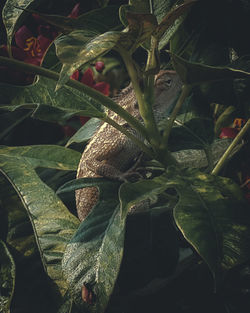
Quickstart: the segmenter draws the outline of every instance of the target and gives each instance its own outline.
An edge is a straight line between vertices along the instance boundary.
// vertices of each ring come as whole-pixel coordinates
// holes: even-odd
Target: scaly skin
[[[88,177],[105,177],[113,179],[121,179],[131,167],[142,151],[127,137],[109,124],[104,123],[95,133],[82,154],[77,173],[77,178]],[[172,103],[180,91],[182,84],[177,74],[173,71],[160,71],[155,80],[155,103],[153,108],[157,122],[162,118],[165,111]],[[76,191],[76,204],[78,216],[81,221],[86,217],[98,200],[99,195],[96,187],[87,187]],[[140,118],[136,98],[131,85],[122,91],[116,101],[120,105],[136,118]],[[109,117],[113,119],[119,124],[124,126],[136,136],[141,139],[139,135],[127,125],[125,121],[114,113],[110,111]]]

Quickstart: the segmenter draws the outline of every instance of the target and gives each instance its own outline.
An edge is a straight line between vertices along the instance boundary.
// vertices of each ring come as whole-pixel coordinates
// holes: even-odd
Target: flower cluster
[[[58,32],[54,26],[48,24],[41,19],[39,15],[35,14],[32,14],[32,30],[25,25],[20,27],[15,34],[15,41],[16,45],[11,47],[12,58],[34,65],[40,66],[43,60],[45,54],[50,45],[58,35]],[[32,83],[35,75],[27,73],[8,69],[6,66],[0,66],[0,82],[5,83],[21,85],[27,85]],[[108,96],[110,87],[108,83],[104,82],[95,82],[93,70],[90,68],[83,73],[78,70],[74,72],[71,78],[89,86]],[[69,123],[63,127],[64,136],[72,136],[76,131],[70,124],[71,121],[79,120],[77,118],[73,118],[68,121]],[[68,17],[72,18],[76,18],[79,16],[80,8],[80,2],[74,6],[74,7]],[[96,72],[102,73],[105,64],[101,61],[97,61],[95,65]],[[0,56],[9,57],[8,49],[6,45],[0,46]],[[79,117],[80,125],[85,124],[89,117]]]
[[[11,46],[11,51],[13,58],[31,64],[39,66],[41,65],[43,58],[48,48],[53,41],[58,35],[57,30],[53,26],[48,24],[41,19],[38,14],[32,14],[32,22],[31,20],[33,26],[31,31],[26,25],[20,27],[15,34],[15,40],[16,46]],[[10,71],[5,67],[0,67],[0,81],[6,83],[14,84],[25,85],[29,84],[33,82],[34,76],[27,73],[15,71]],[[78,17],[80,9],[80,5],[78,2],[74,7],[68,17],[74,18]],[[0,55],[3,56],[8,57],[9,55],[6,44],[0,47]]]

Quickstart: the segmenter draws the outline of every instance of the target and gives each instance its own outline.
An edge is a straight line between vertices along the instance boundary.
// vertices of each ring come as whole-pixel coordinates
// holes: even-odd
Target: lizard
[[[97,130],[92,137],[83,152],[79,164],[77,172],[77,178],[88,177],[104,177],[114,179],[120,179],[124,177],[135,161],[142,152],[139,147],[134,144],[128,137],[112,126],[107,123],[103,123]],[[182,83],[178,75],[175,71],[167,70],[161,70],[156,76],[154,87],[155,97],[155,102],[153,106],[154,115],[157,122],[164,117],[164,113],[171,105],[176,98],[182,87]],[[98,200],[99,194],[97,187],[88,187],[76,190],[76,205],[78,217],[80,221],[84,220]],[[134,90],[131,84],[123,89],[115,100],[120,105],[136,118],[140,119],[139,109]],[[125,127],[141,140],[140,135],[127,124],[123,119],[113,112],[108,112],[109,117],[115,120],[119,124]]]

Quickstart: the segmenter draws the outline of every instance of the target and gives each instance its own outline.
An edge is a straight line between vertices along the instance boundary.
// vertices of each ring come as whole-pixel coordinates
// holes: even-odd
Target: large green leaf
[[[61,294],[64,294],[67,288],[67,284],[62,276],[61,267],[61,261],[66,245],[67,244],[78,225],[78,220],[73,216],[50,188],[40,180],[35,171],[35,167],[47,167],[66,170],[76,170],[80,155],[79,153],[66,148],[55,146],[33,146],[29,147],[2,147],[0,150],[0,170],[10,182],[17,192],[25,207],[32,223],[37,243],[42,259],[44,267],[50,277],[56,284]]]
[[[197,170],[188,169],[180,172],[172,167],[166,174],[147,181],[142,181],[135,183],[128,183],[121,185],[120,197],[125,199],[122,195],[126,193],[126,200],[134,204],[143,199],[160,194],[169,188],[175,188],[179,196],[179,200],[174,209],[174,217],[177,225],[187,240],[196,250],[208,265],[214,276],[217,281],[221,278],[222,269],[229,269],[250,259],[249,241],[250,233],[250,214],[246,203],[243,199],[240,188],[229,179],[202,173]]]
[[[169,41],[176,32],[185,19],[185,16],[190,8],[197,0],[187,0],[182,4],[178,6],[173,6],[173,7],[160,21],[159,24],[154,33],[154,35],[159,41],[159,49],[161,49],[168,44]]]
[[[9,147],[0,146],[0,153],[1,157],[7,157],[19,160],[22,160],[28,164],[33,168],[42,167],[59,169],[60,170],[76,170],[80,159],[80,153],[76,151],[59,146],[53,145],[35,145],[33,146]]]
[[[12,253],[16,266],[15,291],[11,306],[11,310],[14,311],[21,307],[23,312],[36,312],[40,313],[47,312],[54,312],[58,304],[58,296],[52,285],[48,284],[48,277],[43,267],[38,248],[37,247],[33,230],[26,211],[21,201],[9,182],[1,175],[0,179],[1,201],[1,214],[0,224],[1,230],[5,229],[5,234],[6,242]]]
[[[72,88],[65,86],[66,87],[56,92],[55,91],[56,83],[52,80],[43,77],[39,77],[34,84],[25,87],[8,85],[0,85],[0,103],[6,106],[10,105],[13,106],[13,110],[16,108],[26,108],[34,110],[34,115],[39,116],[43,119],[50,120],[56,120],[56,114],[58,114],[58,120],[64,120],[68,117],[73,116],[77,112],[89,116],[102,117],[103,113],[100,104],[91,99],[84,94]],[[52,106],[51,111],[48,106]]]
[[[250,259],[249,247],[250,227],[250,218],[246,203],[243,199],[239,187],[229,179],[205,174],[195,170],[187,170],[184,175],[169,171],[170,180],[167,185],[175,187],[179,193],[180,199],[174,211],[174,215],[177,225],[185,237],[194,247],[208,265],[217,283],[221,278],[221,272],[222,268],[229,269]]]
[[[83,30],[81,31],[74,31],[67,35],[59,37],[55,42],[57,55],[60,60],[63,64],[57,89],[58,88],[64,85],[68,80],[70,75],[77,69],[83,65],[89,62],[106,53],[114,47],[121,38],[121,33],[114,31],[107,32],[96,37],[96,33],[92,33],[88,31]],[[94,37],[91,41],[90,39]]]
[[[142,14],[127,12],[127,17],[128,24],[127,28],[122,31],[109,31],[99,35],[100,36],[93,36],[93,32],[87,30],[75,31],[72,32],[67,35],[59,37],[55,42],[56,46],[57,56],[63,64],[57,88],[63,86],[68,80],[70,75],[77,69],[115,48],[119,50],[119,46],[128,51],[134,52],[136,48],[148,38],[149,38],[156,26],[156,18],[151,14]]]
[[[115,282],[118,274],[123,252],[123,247],[125,223],[127,209],[125,208],[121,211],[117,194],[119,183],[105,181],[99,183],[98,187],[100,191],[100,200],[80,226],[68,245],[65,252],[63,260],[63,269],[70,286],[75,302],[84,308],[88,312],[104,312],[114,287]],[[84,187],[93,186],[92,181],[85,180]],[[87,294],[93,295],[91,301]],[[74,188],[77,186],[70,186]]]
[[[0,241],[0,279],[1,283],[0,290],[0,311],[3,313],[8,313],[10,308],[11,301],[13,296],[15,283],[15,264],[11,254],[8,249],[5,243],[1,240]]]

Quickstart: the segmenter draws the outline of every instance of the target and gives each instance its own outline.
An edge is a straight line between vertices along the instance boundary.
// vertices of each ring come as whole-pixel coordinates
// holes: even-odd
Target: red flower
[[[77,80],[86,85],[97,90],[107,96],[109,95],[110,86],[108,83],[104,82],[99,82],[97,83],[95,82],[93,72],[91,68],[88,68],[82,75],[79,70],[75,71],[71,77],[72,79]]]
[[[232,138],[232,139],[236,137],[239,131],[235,128],[228,127],[224,127],[224,129],[223,127],[219,136],[219,138],[223,139],[228,138]]]
[[[92,69],[88,68],[83,74],[78,70],[74,72],[71,76],[71,78],[80,82],[88,86],[97,90],[107,96],[109,95],[109,92],[110,86],[108,83],[104,82],[100,82],[96,83],[94,79],[94,75]],[[67,125],[63,127],[63,128],[65,136],[70,137],[76,132],[72,126],[68,125]],[[81,116],[79,118],[81,125],[84,125],[89,119],[89,117]],[[69,123],[75,120],[75,116],[69,120],[68,121]]]
[[[38,65],[40,65],[43,57],[47,49],[53,40],[43,36],[44,35],[38,35],[38,37],[35,37],[29,29],[24,25],[16,32],[15,37],[16,45],[25,53],[25,57],[23,60],[24,62],[33,64]]]
[[[12,53],[13,57],[21,61],[32,64],[40,66],[46,51],[53,40],[57,37],[58,33],[53,26],[46,24],[37,14],[33,14],[32,17],[36,25],[35,29],[32,31],[25,25],[19,28],[15,34],[15,41],[17,47],[13,46],[12,49]],[[12,83],[16,84],[25,85],[29,84],[33,82],[34,76],[27,73],[15,71],[11,71],[4,67],[0,67],[0,82],[8,83]],[[79,13],[79,8],[80,4],[76,4],[73,9],[69,16],[73,18],[77,17]],[[7,48],[5,45],[0,48],[0,55],[8,57]]]

